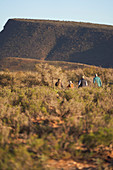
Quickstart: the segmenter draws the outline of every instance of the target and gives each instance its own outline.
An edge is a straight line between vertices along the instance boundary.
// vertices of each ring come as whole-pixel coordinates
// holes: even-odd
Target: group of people
[[[96,84],[97,84],[98,87],[101,87],[102,86],[102,82],[100,78],[96,73],[95,76],[93,79],[93,83]],[[83,75],[81,80],[80,80],[78,85],[80,85],[77,87],[83,87],[88,86],[87,80],[84,79],[84,77]]]
[[[83,75],[82,77],[79,81],[78,86],[78,88],[88,86],[88,85],[87,81],[84,77]],[[95,76],[93,79],[93,83],[96,84],[97,84],[98,87],[101,87],[102,86],[102,82],[100,78],[96,73]],[[56,86],[60,88],[63,88],[63,83],[62,85],[61,79],[57,79],[59,80],[55,83],[55,87]],[[69,81],[69,83],[67,87],[68,88],[74,88],[74,85],[72,81]]]

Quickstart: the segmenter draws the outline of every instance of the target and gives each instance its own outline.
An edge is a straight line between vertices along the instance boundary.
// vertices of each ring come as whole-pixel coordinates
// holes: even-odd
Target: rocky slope
[[[4,28],[0,33],[0,58],[9,57],[33,58],[35,59],[44,60],[62,61],[77,62],[87,64],[100,66],[105,67],[113,67],[113,26],[85,23],[70,22],[60,21],[40,20],[18,19],[9,19]]]

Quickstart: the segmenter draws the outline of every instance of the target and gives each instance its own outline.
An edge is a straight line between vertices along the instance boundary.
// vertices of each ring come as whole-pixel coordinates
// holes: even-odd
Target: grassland
[[[27,169],[28,170],[47,169],[47,170],[64,168],[65,169],[80,169],[80,164],[83,168],[87,167],[89,169],[93,168],[97,169],[108,168],[108,169],[112,168],[113,156],[113,81],[113,69],[107,69],[93,66],[79,65],[69,65],[69,63],[62,63],[62,68],[57,61],[57,64],[50,62],[38,62],[29,67],[29,70],[18,71],[15,66],[15,71],[11,71],[7,69],[0,71],[0,169],[7,170]],[[103,83],[103,87],[99,88],[93,85],[93,78],[96,72],[99,75]],[[83,74],[88,82],[88,87],[78,89],[78,81]],[[60,89],[56,88],[54,85],[59,77],[62,81],[64,88]],[[74,89],[67,89],[68,80],[72,80],[74,84]],[[61,161],[64,163],[61,165]],[[69,166],[70,161],[71,165]]]

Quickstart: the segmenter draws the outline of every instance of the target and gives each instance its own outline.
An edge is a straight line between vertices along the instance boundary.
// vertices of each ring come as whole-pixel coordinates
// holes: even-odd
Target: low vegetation
[[[56,169],[48,166],[48,160],[67,160],[80,161],[90,163],[101,169],[103,168],[105,163],[109,161],[109,167],[112,166],[113,156],[113,83],[113,69],[108,69],[92,67],[77,68],[74,70],[69,70],[51,65],[46,63],[37,63],[35,72],[25,71],[11,72],[7,70],[0,72],[0,169],[15,169],[27,169],[31,170],[40,169]],[[96,72],[99,75],[104,86],[100,88],[94,86],[92,82]],[[88,82],[88,87],[78,89],[78,80],[84,75]],[[60,77],[65,88],[60,89],[56,88],[54,84]],[[72,80],[74,84],[74,89],[67,89],[68,81]]]

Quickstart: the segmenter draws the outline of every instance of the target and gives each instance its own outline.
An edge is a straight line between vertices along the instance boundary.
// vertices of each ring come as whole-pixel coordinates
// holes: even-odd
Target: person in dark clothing
[[[84,76],[82,76],[82,77],[78,84],[78,88],[80,87],[84,87],[89,85],[88,84],[86,80],[85,81]]]
[[[61,80],[62,79],[57,79],[59,80],[55,83],[55,87],[56,86],[59,88],[63,88],[63,86]]]

